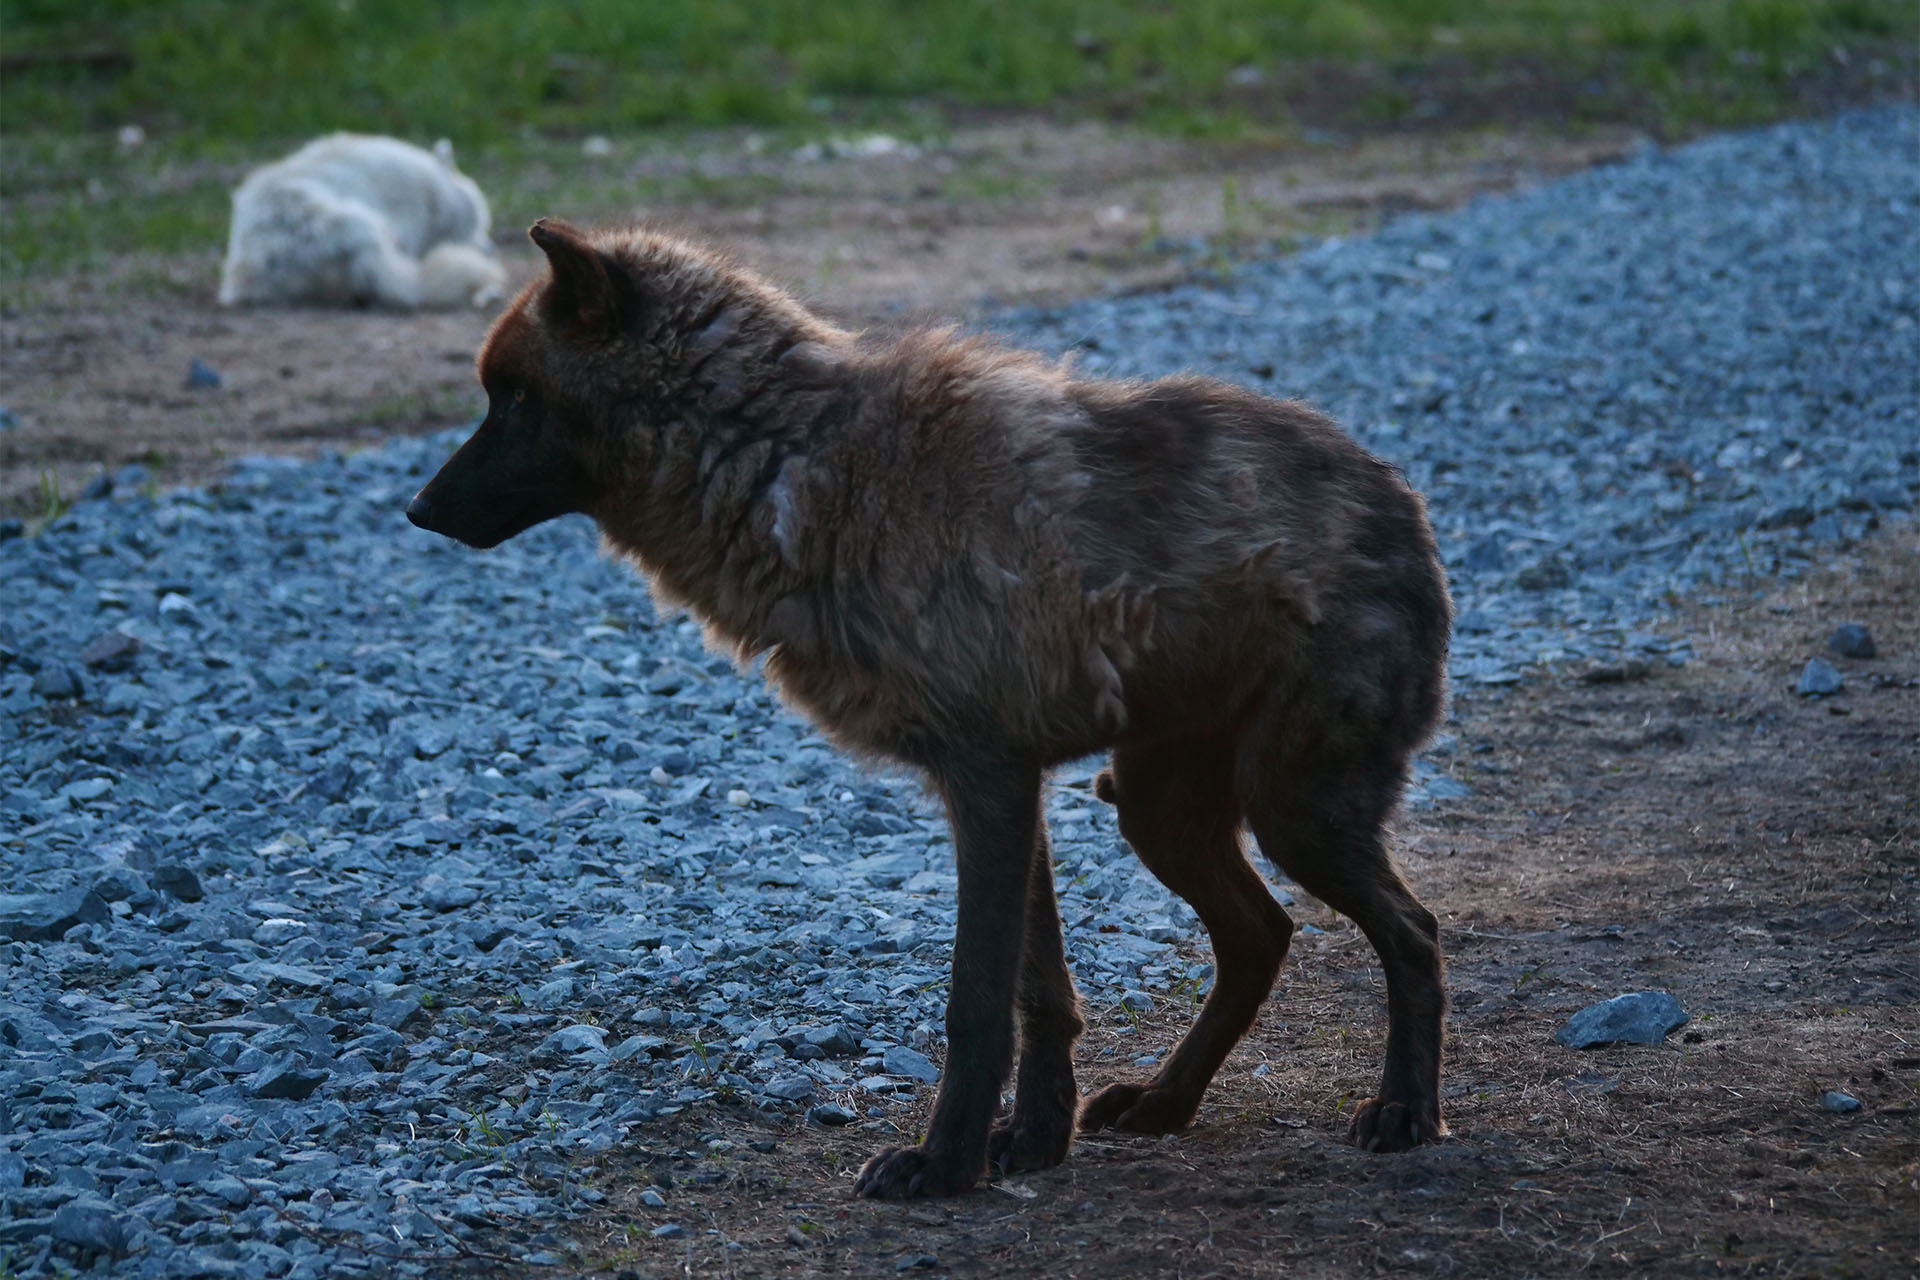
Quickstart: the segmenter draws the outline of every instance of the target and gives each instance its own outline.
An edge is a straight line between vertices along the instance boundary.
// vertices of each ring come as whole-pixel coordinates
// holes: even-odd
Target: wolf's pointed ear
[[[555,324],[578,333],[607,333],[617,327],[619,318],[619,291],[615,277],[615,266],[606,255],[592,245],[583,231],[562,219],[541,218],[529,230],[529,237],[547,255],[553,279],[545,298],[545,311]]]

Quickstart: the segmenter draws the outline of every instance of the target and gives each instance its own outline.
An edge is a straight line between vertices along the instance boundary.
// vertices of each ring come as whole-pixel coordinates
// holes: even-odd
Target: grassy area
[[[1598,84],[1561,116],[1619,119],[1624,112],[1669,132],[1776,117],[1803,107],[1803,83],[1832,75],[1852,51],[1907,57],[1920,7],[1910,0],[1086,0],[833,0],[446,0],[408,5],[372,0],[0,0],[0,287],[11,300],[36,277],[121,252],[173,253],[223,238],[228,185],[248,163],[336,127],[456,141],[466,166],[507,178],[551,136],[742,125],[803,133],[868,124],[927,136],[969,111],[1034,110],[1135,120],[1157,130],[1243,138],[1286,136],[1311,67],[1334,62],[1367,78],[1359,103],[1368,126],[1395,127],[1419,116],[1423,103],[1403,82],[1437,66],[1457,80],[1523,61],[1562,81]],[[137,125],[148,141],[122,148],[115,135]]]
[[[1655,94],[1714,71],[1751,79],[1787,76],[1840,41],[1914,34],[1913,0],[1179,0],[1179,4],[1081,0],[931,0],[908,6],[889,0],[493,0],[408,4],[352,0],[3,0],[0,16],[10,66],[0,85],[0,118],[61,133],[139,123],[154,132],[278,140],[340,127],[479,142],[520,131],[798,123],[836,114],[895,111],[904,100],[1037,108],[1067,100],[1099,109],[1175,116],[1207,109],[1224,85],[1283,60],[1544,57],[1570,64],[1621,54],[1626,76]]]

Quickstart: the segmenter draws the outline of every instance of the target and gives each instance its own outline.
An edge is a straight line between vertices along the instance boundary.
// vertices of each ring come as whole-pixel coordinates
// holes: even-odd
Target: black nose
[[[422,495],[416,495],[410,502],[406,510],[407,517],[412,524],[423,529],[431,529],[432,506]]]

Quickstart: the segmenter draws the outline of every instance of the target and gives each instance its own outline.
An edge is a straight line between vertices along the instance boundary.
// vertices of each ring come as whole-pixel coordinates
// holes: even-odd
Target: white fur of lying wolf
[[[218,297],[222,304],[309,304],[410,309],[485,305],[502,297],[508,280],[488,238],[490,211],[476,184],[453,166],[450,146],[443,141],[431,152],[391,137],[337,133],[311,142],[296,153],[251,173],[234,193],[232,230]]]

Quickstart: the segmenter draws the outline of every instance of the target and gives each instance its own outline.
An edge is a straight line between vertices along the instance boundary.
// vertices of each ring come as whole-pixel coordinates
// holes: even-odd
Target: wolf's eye
[[[526,400],[527,393],[524,388],[516,388],[513,393],[513,403],[518,404],[522,403]]]

